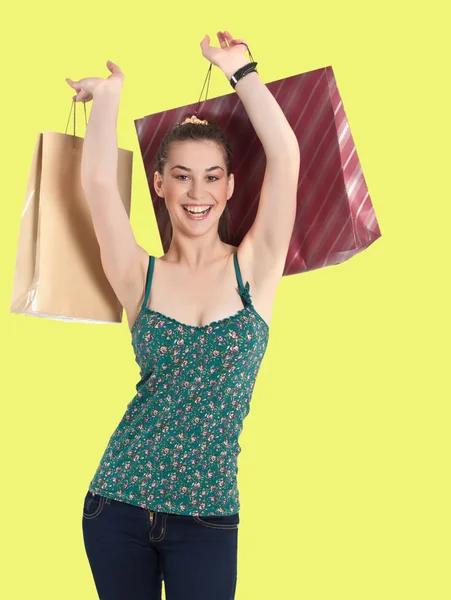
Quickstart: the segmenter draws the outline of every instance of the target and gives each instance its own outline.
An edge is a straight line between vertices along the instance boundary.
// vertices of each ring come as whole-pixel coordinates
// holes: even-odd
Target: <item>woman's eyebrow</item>
[[[172,170],[176,168],[179,168],[183,170],[191,172],[189,171],[193,170],[185,166],[180,165],[176,165],[169,170]],[[211,166],[213,167],[206,168],[205,171],[208,172],[216,169],[220,169],[224,171],[224,169],[220,166]]]

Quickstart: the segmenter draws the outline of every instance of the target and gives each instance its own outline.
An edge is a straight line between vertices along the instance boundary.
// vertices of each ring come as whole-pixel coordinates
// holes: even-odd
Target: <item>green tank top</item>
[[[234,262],[238,288],[244,307],[231,316],[200,326],[187,325],[147,307],[154,266],[154,257],[150,256],[143,303],[131,332],[136,361],[140,368],[140,380],[136,386],[137,392],[111,437],[89,487],[91,492],[150,510],[197,516],[228,515],[239,512],[240,504],[237,484],[238,456],[241,451],[238,439],[250,407],[250,401],[255,382],[269,340],[269,327],[253,306],[248,282],[243,286],[236,252]]]

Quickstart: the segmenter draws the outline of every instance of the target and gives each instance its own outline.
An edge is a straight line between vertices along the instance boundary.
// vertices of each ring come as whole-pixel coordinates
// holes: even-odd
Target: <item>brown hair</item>
[[[232,170],[232,153],[230,144],[223,131],[218,125],[211,122],[207,124],[201,124],[189,122],[176,126],[168,132],[161,143],[155,159],[155,168],[162,176],[167,160],[171,143],[187,141],[198,141],[209,140],[218,144],[223,150],[226,166],[226,173],[228,178]],[[172,237],[172,226],[169,213],[163,200],[157,204],[157,222],[161,224],[162,236],[162,242],[164,253],[168,252]],[[225,243],[229,243],[230,235],[230,212],[227,204],[220,218],[218,225],[218,233],[221,240]]]

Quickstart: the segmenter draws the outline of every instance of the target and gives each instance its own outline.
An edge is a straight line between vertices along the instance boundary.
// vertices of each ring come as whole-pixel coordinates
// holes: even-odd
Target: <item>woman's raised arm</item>
[[[257,72],[250,72],[237,82],[235,89],[262,144],[266,157],[266,168],[256,217],[252,226],[241,243],[251,250],[253,275],[255,281],[263,281],[268,273],[282,276],[296,215],[297,188],[300,168],[300,151],[297,139],[281,108]],[[203,55],[221,69],[229,80],[236,71],[249,62],[245,56],[246,46],[243,39],[234,40],[229,32],[217,32],[221,48],[209,47],[209,37],[204,38],[201,43]]]
[[[117,123],[123,75],[118,66],[108,61],[107,65],[112,74],[108,79],[96,78],[86,78],[76,82],[68,80],[69,85],[78,92],[76,101],[93,101],[83,145],[81,172],[82,187],[89,205],[96,237],[100,248],[102,265],[106,276],[119,300],[124,307],[134,306],[141,290],[142,269],[147,259],[147,252],[137,244],[128,216],[120,196],[117,181],[118,157]]]

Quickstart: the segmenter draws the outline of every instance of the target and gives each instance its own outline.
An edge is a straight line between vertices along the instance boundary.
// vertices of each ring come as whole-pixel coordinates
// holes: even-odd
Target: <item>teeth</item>
[[[207,207],[206,209],[202,209],[198,207],[197,207],[194,209],[190,209],[185,206],[183,206],[184,209],[191,214],[205,214],[210,210],[211,206]]]

